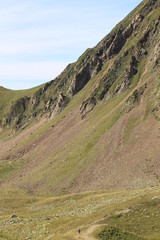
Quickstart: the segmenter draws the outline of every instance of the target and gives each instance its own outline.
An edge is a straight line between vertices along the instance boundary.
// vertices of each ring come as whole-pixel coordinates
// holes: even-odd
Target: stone
[[[13,218],[11,219],[18,217],[14,214],[13,214],[9,217],[11,218]]]

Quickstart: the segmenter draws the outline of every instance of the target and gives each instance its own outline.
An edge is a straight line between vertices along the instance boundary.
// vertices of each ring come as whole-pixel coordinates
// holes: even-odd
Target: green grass
[[[146,106],[144,116],[144,120],[148,120],[147,119],[151,111],[151,103],[148,101]]]
[[[130,117],[127,122],[126,126],[124,130],[123,137],[123,142],[126,143],[127,143],[134,129],[137,125],[139,121],[140,120],[136,117]]]
[[[19,170],[23,164],[24,162],[24,161],[19,159],[18,161],[14,160],[9,160],[10,159],[6,160],[1,160],[0,163],[0,183],[2,182],[12,175],[16,173],[15,172]]]
[[[160,193],[159,186],[157,188],[127,191],[101,191],[67,195],[59,197],[37,196],[28,195],[24,192],[16,191],[18,192],[4,190],[0,192],[0,229],[4,229],[0,236],[4,239],[16,240],[29,238],[38,240],[51,239],[61,240],[63,239],[74,240],[77,235],[77,228],[81,227],[82,234],[87,234],[87,230],[93,225],[97,223],[96,234],[98,234],[98,239],[107,239],[103,236],[108,236],[108,239],[118,240],[117,235],[122,239],[131,240],[152,239],[159,240],[160,230],[160,211],[159,207],[160,201],[158,197]],[[11,218],[12,213],[16,215],[16,218]],[[91,236],[95,233],[91,231]],[[123,211],[129,208],[129,211]]]
[[[2,232],[0,232],[0,240],[15,240],[15,239],[11,237],[6,234],[5,234]]]
[[[6,89],[2,87],[0,87],[0,119],[9,109],[9,108],[13,102],[22,97],[26,96],[30,96],[41,87],[44,85],[45,84],[38,86],[34,88],[25,90],[14,90]]]
[[[101,139],[122,116],[121,109],[123,100],[138,83],[142,77],[141,83],[147,79],[143,75],[146,58],[141,58],[138,67],[138,72],[132,79],[130,88],[124,93],[108,100],[99,101],[93,111],[89,113],[88,118],[79,121],[84,122],[85,128],[79,133],[68,143],[66,148],[57,150],[48,157],[39,163],[37,167],[30,170],[30,179],[27,175],[20,179],[22,188],[25,181],[29,190],[33,185],[39,187],[40,182],[46,179],[40,190],[47,194],[38,196],[27,195],[24,190],[21,192],[9,191],[6,189],[0,192],[0,233],[0,239],[6,240],[25,239],[29,238],[38,240],[51,239],[61,240],[63,239],[74,240],[77,233],[77,229],[80,225],[83,234],[95,223],[99,223],[99,228],[96,232],[97,239],[122,239],[139,240],[137,239],[159,240],[160,232],[160,201],[158,197],[160,194],[159,188],[130,191],[114,191],[106,192],[104,191],[85,193],[55,197],[48,193],[49,189],[59,188],[62,189],[58,194],[65,194],[67,189],[62,187],[68,185],[72,187],[75,183],[75,179],[79,176],[82,170],[95,161],[96,157],[96,153],[106,147],[106,142],[100,149],[98,144]],[[31,135],[19,143],[15,151],[30,144],[36,139],[41,136],[50,129],[52,124],[56,125],[63,118],[80,106],[83,100],[89,95],[93,85],[104,75],[108,62],[103,67],[99,75],[90,80],[86,86],[70,101],[67,98],[67,108],[52,120],[48,120]],[[12,103],[22,96],[31,96],[39,87],[33,89],[20,91],[14,91],[0,88],[0,117],[6,113]],[[0,161],[0,183],[19,170],[24,162],[10,161]],[[133,132],[139,121],[136,117],[130,117],[124,130],[123,140],[125,144],[131,137]],[[127,41],[125,46],[115,59],[121,56],[126,49],[136,45],[141,33]],[[147,25],[151,23],[154,18],[158,16],[158,9],[153,17],[150,12],[149,18],[142,23],[141,29],[144,30]],[[94,55],[97,48],[88,50],[79,58],[77,65],[85,58],[86,54]],[[123,72],[129,59],[126,56],[126,59],[117,75],[123,76]],[[120,82],[122,77],[117,77],[110,90],[112,92]],[[144,121],[148,116],[151,110],[150,104],[147,104],[144,116]],[[134,11],[125,20],[124,25],[127,26],[131,20],[129,19],[138,13]],[[79,184],[84,187],[85,179],[80,179]],[[28,157],[28,161],[34,159],[34,154]],[[16,213],[17,217],[13,219],[9,216]],[[68,72],[63,72],[62,78],[66,76]],[[5,129],[1,137],[8,133]],[[43,101],[51,92],[45,94]],[[119,28],[120,24],[113,30],[114,32]],[[37,110],[43,106],[39,104]],[[49,165],[50,162],[54,162],[54,165]],[[71,65],[67,71],[71,71]],[[126,209],[130,210],[124,213]],[[147,1],[143,1],[142,5]],[[58,87],[53,90],[56,91]],[[139,6],[136,11],[141,7]]]
[[[105,239],[110,240],[144,240],[144,238],[142,238],[126,231],[120,229],[116,227],[106,226],[108,227],[103,228],[100,232],[96,234],[97,239],[102,240],[107,240]]]
[[[65,183],[67,178],[67,184],[70,186],[74,185],[76,178],[87,165],[92,164],[96,160],[97,144],[100,140],[107,132],[119,119],[121,115],[121,105],[117,107],[120,102],[126,97],[131,90],[129,89],[128,91],[111,99],[106,102],[102,102],[96,106],[94,110],[88,115],[88,118],[84,119],[85,125],[86,127],[82,129],[80,133],[79,133],[68,142],[67,147],[58,150],[54,152],[37,166],[37,167],[30,170],[30,178],[24,176],[18,180],[22,184],[26,182],[31,186],[38,184],[45,179],[45,183],[41,185],[41,190],[45,192],[49,189],[54,189],[58,186],[62,189],[60,193],[62,194],[66,192],[66,185]],[[52,124],[56,125],[56,122],[60,120],[66,115],[75,107],[80,103],[89,90],[96,78],[91,81],[86,86],[83,91],[76,95],[63,112],[56,117],[55,119],[50,121],[39,128],[26,138],[19,143],[14,150],[12,154],[20,148],[25,146],[33,141],[38,137],[42,135],[50,128]],[[11,168],[7,165],[3,175],[2,176],[4,180],[5,178],[10,171],[11,175],[15,170]],[[36,157],[34,154],[27,159],[28,162]],[[54,164],[50,166],[50,162],[54,162]],[[80,185],[84,184],[82,179]],[[21,168],[22,164],[18,166]],[[62,187],[64,183],[65,188]],[[115,111],[113,109],[116,107]],[[107,144],[105,142],[105,147]],[[103,151],[103,146],[101,150]]]
[[[59,183],[62,183],[61,188],[63,188],[63,183],[67,180],[70,187],[74,182],[76,178],[80,173],[87,165],[95,161],[97,149],[96,146],[98,142],[101,138],[118,120],[120,116],[120,110],[118,109],[107,116],[108,113],[112,110],[113,106],[116,106],[118,101],[124,98],[125,94],[122,96],[118,96],[107,104],[103,104],[95,109],[96,115],[93,111],[88,119],[85,120],[88,127],[84,128],[81,132],[71,139],[65,148],[62,148],[51,154],[49,158],[44,161],[38,166],[30,172],[31,176],[35,176],[29,180],[30,184],[35,184],[42,181],[42,175],[46,180],[41,190],[46,192],[46,189],[52,189],[57,187]],[[39,130],[34,133],[35,136],[40,133]],[[28,181],[24,176],[23,181]],[[54,164],[50,166],[50,162],[54,162]],[[40,131],[44,131],[43,127]],[[92,113],[95,117],[93,119]],[[64,193],[65,189],[61,191]],[[83,184],[83,181],[80,183]]]
[[[6,176],[7,177],[8,177],[10,172],[12,172],[14,168],[13,167],[12,165],[5,163],[1,163],[0,161],[0,182],[4,180]]]
[[[144,198],[142,202],[135,206],[134,205],[131,212],[125,215],[121,215],[120,217],[116,219],[114,218],[110,219],[109,223],[112,225],[113,224],[120,228],[127,230],[125,231],[130,231],[136,233],[134,234],[140,235],[147,239],[159,239],[159,231],[160,227],[159,218],[160,220],[159,203],[160,202],[159,198],[155,198],[147,199],[149,198]]]

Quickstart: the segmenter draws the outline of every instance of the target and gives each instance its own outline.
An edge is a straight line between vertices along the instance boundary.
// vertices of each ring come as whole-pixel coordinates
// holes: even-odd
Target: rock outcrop
[[[80,109],[82,117],[86,116],[96,105],[96,104],[103,99],[109,99],[121,94],[131,87],[141,77],[142,69],[145,65],[146,58],[150,56],[148,66],[154,65],[151,67],[154,68],[159,67],[160,52],[159,43],[159,27],[160,17],[153,14],[154,10],[156,12],[160,4],[158,0],[149,0],[141,3],[138,10],[136,10],[132,13],[112,30],[105,38],[92,49],[87,49],[85,53],[73,64],[69,64],[63,72],[55,79],[47,83],[41,87],[31,96],[25,97],[13,102],[8,111],[0,122],[3,127],[13,124],[16,129],[23,124],[24,120],[29,122],[34,118],[38,118],[44,115],[48,117],[57,115],[66,107],[69,102],[77,93],[81,91],[90,80],[97,76],[99,79],[95,87],[82,103]],[[112,64],[105,74],[102,74],[108,63]],[[153,54],[151,49],[154,47]]]
[[[29,105],[30,99],[30,97],[26,97],[28,96],[21,98],[16,101],[11,107],[10,111],[7,114],[3,119],[2,121],[2,125],[3,127],[8,126],[12,124],[14,124],[15,128],[18,129],[26,119],[27,117],[26,112],[27,114],[27,109]]]
[[[62,92],[60,92],[59,95],[57,103],[51,116],[53,117],[59,114],[65,107],[68,103],[69,101],[69,97],[68,96],[64,96]]]

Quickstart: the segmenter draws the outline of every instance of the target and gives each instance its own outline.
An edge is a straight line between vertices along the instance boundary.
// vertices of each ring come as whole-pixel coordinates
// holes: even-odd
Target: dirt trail
[[[93,233],[96,229],[100,227],[101,225],[96,224],[91,226],[86,230],[84,232],[83,229],[80,235],[75,236],[75,239],[79,239],[90,240],[96,240],[96,238],[94,238]]]

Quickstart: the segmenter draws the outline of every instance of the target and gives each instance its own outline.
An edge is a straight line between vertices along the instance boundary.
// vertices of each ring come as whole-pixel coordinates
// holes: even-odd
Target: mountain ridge
[[[69,64],[63,72],[55,79],[47,83],[37,91],[35,93],[29,100],[27,104],[29,108],[32,113],[28,118],[33,118],[39,115],[47,114],[51,115],[55,115],[59,113],[65,107],[75,94],[79,92],[88,82],[88,81],[99,73],[104,63],[113,58],[119,53],[125,44],[128,38],[130,38],[133,32],[138,26],[141,22],[146,14],[151,11],[154,6],[159,3],[156,1],[145,1],[141,3],[141,11],[137,15],[135,11],[128,16],[133,18],[132,19],[131,23],[128,24],[128,18],[127,16],[123,22],[123,27],[121,23],[116,26],[99,44],[97,44],[95,48],[89,49],[73,64]],[[19,128],[23,121],[24,112],[21,117],[20,115],[17,124],[15,118],[11,119],[12,111],[7,113],[5,119],[1,119],[2,126],[11,125],[14,121],[15,128]],[[136,69],[132,68],[128,72],[130,78],[135,74]],[[64,99],[61,101],[60,106],[58,101],[60,96],[57,95],[63,92]],[[91,109],[96,101],[94,96],[91,100],[92,104],[88,104]],[[105,93],[104,92],[99,95],[100,100]],[[103,89],[112,87],[110,86],[103,86]],[[143,37],[143,38],[147,37],[147,31]],[[22,99],[23,103],[20,105],[24,105],[25,99]],[[112,85],[113,80],[108,82]],[[131,58],[131,66],[133,60]],[[116,62],[115,65],[120,63]],[[15,103],[15,109],[16,107],[16,101]],[[141,42],[144,40],[142,38]],[[112,71],[114,74],[114,69]]]
[[[29,192],[38,193],[50,193],[60,194],[101,189],[141,188],[159,184],[159,154],[157,146],[159,145],[159,131],[160,105],[159,96],[160,92],[159,83],[160,48],[159,41],[160,37],[159,33],[160,19],[159,13],[160,3],[156,0],[145,0],[122,21],[99,43],[94,48],[86,50],[84,54],[74,63],[70,64],[56,79],[34,89],[20,92],[15,91],[13,96],[9,94],[9,98],[5,99],[0,107],[1,130],[0,151],[2,170],[0,181],[0,187],[25,189]]]

